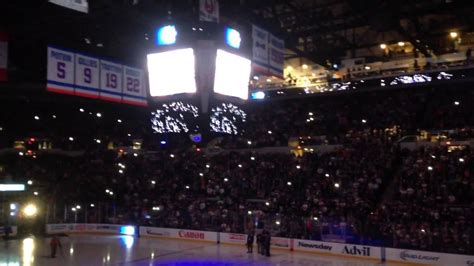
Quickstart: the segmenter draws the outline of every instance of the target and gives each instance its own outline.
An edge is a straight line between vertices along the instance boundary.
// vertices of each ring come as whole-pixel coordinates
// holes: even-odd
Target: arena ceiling
[[[228,1],[220,0],[221,21],[241,24],[254,23],[285,39],[286,45],[289,51],[287,57],[304,57],[316,63],[323,65],[339,60],[344,57],[372,56],[377,57],[376,47],[382,43],[409,42],[421,53],[427,56],[439,54],[444,52],[450,31],[463,32],[466,39],[474,36],[466,34],[473,31],[474,23],[474,5],[472,1],[450,0],[392,0],[252,0]],[[35,1],[20,4],[14,0],[0,2],[0,28],[9,32],[12,37],[12,59],[14,63],[24,60],[20,51],[26,52],[29,57],[43,57],[45,51],[38,51],[40,45],[56,42],[76,48],[86,47],[88,51],[122,59],[127,62],[134,62],[138,51],[144,51],[146,35],[151,33],[157,22],[170,18],[183,21],[195,21],[198,13],[197,0],[89,0],[90,9],[87,15],[50,4],[47,0]]]

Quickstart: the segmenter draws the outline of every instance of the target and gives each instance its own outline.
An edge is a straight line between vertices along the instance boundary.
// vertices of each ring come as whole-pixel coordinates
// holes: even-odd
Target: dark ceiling
[[[286,57],[305,57],[317,63],[323,64],[328,60],[337,60],[349,54],[355,57],[361,49],[371,49],[381,43],[393,43],[401,40],[411,42],[419,52],[428,55],[443,53],[443,40],[452,29],[461,32],[472,32],[474,24],[474,5],[473,1],[447,0],[399,0],[395,1],[367,0],[247,0],[226,1],[220,0],[221,21],[246,25],[254,23],[285,39],[286,46],[293,52]],[[88,15],[51,4],[46,0],[29,1],[3,0],[0,4],[0,30],[5,30],[11,35],[11,65],[28,65],[28,61],[44,57],[46,44],[55,43],[119,59],[125,62],[138,64],[137,58],[147,45],[146,35],[151,33],[156,24],[169,18],[191,23],[197,23],[198,0],[89,0],[90,9]]]

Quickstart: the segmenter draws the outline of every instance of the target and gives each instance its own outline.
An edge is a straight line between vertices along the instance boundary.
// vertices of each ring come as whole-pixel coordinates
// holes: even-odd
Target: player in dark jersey
[[[250,230],[247,236],[247,244],[246,242],[247,248],[247,253],[253,253],[253,244],[255,236],[255,234],[253,230]]]

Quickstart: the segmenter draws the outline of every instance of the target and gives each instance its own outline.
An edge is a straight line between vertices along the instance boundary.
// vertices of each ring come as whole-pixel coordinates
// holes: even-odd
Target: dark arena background
[[[474,27],[474,4],[469,1],[449,0],[390,1],[306,0],[219,1],[215,0],[58,0],[18,1],[0,1],[0,236],[0,265],[406,265],[474,265],[474,156],[470,148],[474,143]]]

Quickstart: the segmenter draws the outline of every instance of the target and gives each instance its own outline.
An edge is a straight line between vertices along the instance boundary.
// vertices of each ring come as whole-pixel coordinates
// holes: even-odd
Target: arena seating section
[[[86,104],[46,103],[33,102],[26,104],[20,100],[2,103],[11,113],[0,113],[0,142],[2,149],[11,148],[14,140],[34,138],[36,142],[46,138],[58,152],[34,151],[36,156],[19,156],[17,151],[0,153],[3,168],[2,177],[20,181],[32,179],[40,197],[51,206],[55,205],[58,213],[49,213],[49,222],[75,222],[71,211],[65,218],[62,211],[78,204],[86,206],[93,202],[96,207],[78,213],[78,221],[117,223],[136,223],[153,226],[236,232],[244,232],[256,223],[271,228],[274,235],[319,240],[330,234],[346,236],[348,242],[455,253],[474,254],[474,183],[473,154],[469,148],[452,151],[445,146],[421,147],[411,150],[402,148],[399,141],[403,136],[419,135],[422,130],[445,130],[450,140],[468,140],[474,136],[474,90],[450,87],[425,88],[353,93],[298,99],[252,103],[246,107],[249,117],[244,134],[239,136],[220,136],[219,149],[206,147],[206,143],[199,144],[199,151],[186,136],[161,136],[152,133],[149,124],[149,110],[137,109],[118,110]],[[327,153],[309,152],[299,157],[289,153],[254,151],[263,147],[287,146],[290,138],[301,140],[299,145],[340,145]],[[130,146],[135,139],[143,139],[142,150],[125,154],[107,147],[111,140],[116,146]],[[159,143],[165,137],[168,143],[164,146]],[[114,195],[105,193],[106,189],[113,191]]]

